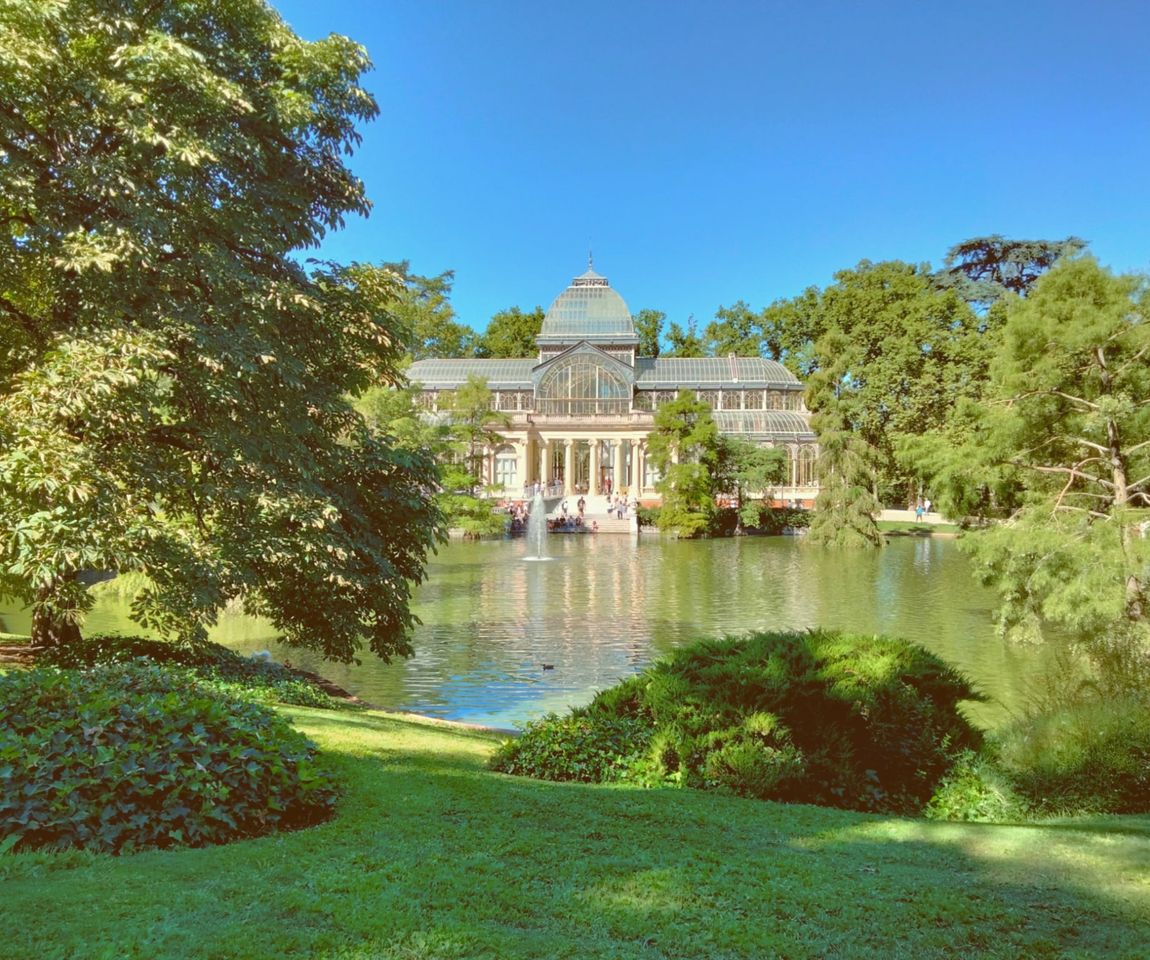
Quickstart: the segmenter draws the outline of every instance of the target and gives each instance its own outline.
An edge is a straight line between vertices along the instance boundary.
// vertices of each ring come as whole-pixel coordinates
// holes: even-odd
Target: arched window
[[[816,483],[815,462],[817,458],[816,448],[812,445],[807,444],[799,447],[797,462],[797,478],[796,482],[798,486],[811,486]]]
[[[628,413],[631,400],[631,387],[622,377],[584,356],[578,356],[560,364],[545,374],[538,385],[539,411],[544,415],[587,416]]]

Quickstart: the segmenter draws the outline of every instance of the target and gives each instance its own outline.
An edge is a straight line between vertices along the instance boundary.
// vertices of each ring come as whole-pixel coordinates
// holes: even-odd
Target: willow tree
[[[241,597],[250,612],[268,617],[289,641],[349,661],[365,643],[382,658],[408,651],[409,596],[441,525],[430,496],[435,476],[429,458],[369,429],[347,400],[370,384],[398,381],[403,342],[390,312],[399,292],[394,274],[368,266],[304,265],[300,253],[369,204],[344,159],[359,140],[355,125],[378,112],[358,78],[369,65],[363,48],[342,36],[305,43],[262,0],[9,0],[0,11],[0,382],[0,590],[32,604],[36,641],[62,643],[76,636],[88,599],[76,575],[86,569],[142,572],[150,584],[134,603],[135,620],[168,634],[196,638],[230,598]]]

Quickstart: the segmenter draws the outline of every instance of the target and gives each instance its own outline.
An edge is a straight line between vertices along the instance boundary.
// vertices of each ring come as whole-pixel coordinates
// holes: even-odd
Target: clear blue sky
[[[660,308],[673,320],[707,322],[718,306],[742,298],[757,307],[831,281],[834,272],[866,258],[940,262],[948,246],[972,236],[996,232],[1018,238],[1085,237],[1100,260],[1119,270],[1150,270],[1150,3],[1145,0],[998,2],[777,2],[398,0],[272,0],[288,22],[306,39],[342,32],[367,46],[376,68],[365,80],[382,108],[352,162],[375,205],[371,218],[354,222],[324,245],[326,257],[367,261],[408,259],[417,274],[456,270],[454,302],[460,320],[482,330],[493,312],[512,305],[545,307],[586,264],[587,248],[633,311]]]

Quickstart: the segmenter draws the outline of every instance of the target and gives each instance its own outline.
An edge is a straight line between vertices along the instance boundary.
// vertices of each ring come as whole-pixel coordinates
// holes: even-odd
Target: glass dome
[[[540,340],[555,342],[575,342],[581,340],[621,342],[637,342],[633,322],[626,303],[620,295],[610,287],[606,278],[589,269],[585,273],[573,279],[572,283],[552,304],[546,314],[539,336]]]

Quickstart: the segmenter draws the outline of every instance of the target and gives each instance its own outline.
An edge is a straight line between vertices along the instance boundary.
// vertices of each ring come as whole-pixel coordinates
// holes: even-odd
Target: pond
[[[307,653],[278,646],[268,623],[238,615],[224,616],[212,637],[244,653],[269,648],[276,658],[319,672],[372,703],[434,716],[507,727],[547,712],[586,702],[595,692],[635,672],[674,647],[698,638],[763,629],[830,627],[900,636],[924,645],[964,670],[994,702],[972,706],[971,717],[988,726],[999,723],[1035,693],[1053,652],[1008,644],[996,637],[991,616],[995,597],[972,578],[968,562],[954,541],[938,538],[895,538],[881,551],[846,551],[809,547],[790,537],[740,538],[697,542],[601,535],[549,537],[547,562],[529,562],[527,541],[453,542],[431,560],[428,579],[417,592],[414,609],[423,622],[413,636],[414,658],[386,665],[365,654],[361,666],[330,665]],[[123,603],[104,598],[90,616],[86,631],[133,630]],[[0,608],[10,630],[26,630],[26,616]]]

